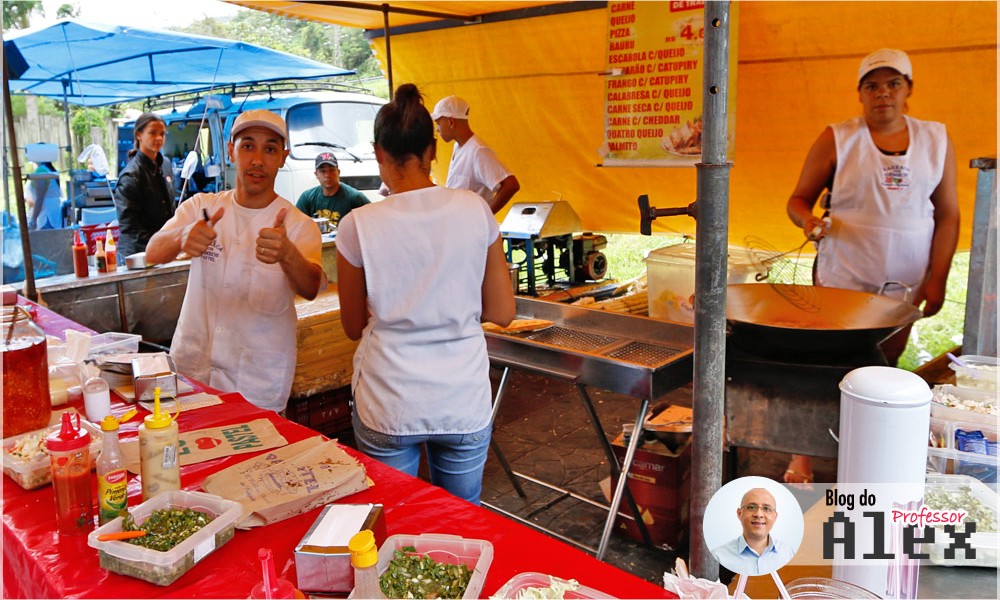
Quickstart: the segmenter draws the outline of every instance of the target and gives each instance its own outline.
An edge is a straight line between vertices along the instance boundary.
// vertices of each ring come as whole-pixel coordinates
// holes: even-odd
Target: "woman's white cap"
[[[875,51],[864,58],[861,62],[858,73],[858,84],[862,81],[867,74],[877,69],[885,67],[892,68],[908,78],[912,80],[912,68],[910,60],[905,52],[895,49],[884,48]]]

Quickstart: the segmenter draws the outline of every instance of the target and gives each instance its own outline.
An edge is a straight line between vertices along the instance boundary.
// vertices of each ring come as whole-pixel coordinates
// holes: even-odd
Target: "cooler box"
[[[652,250],[646,258],[648,291],[648,312],[650,317],[686,323],[694,323],[693,295],[695,290],[695,243],[683,243]],[[762,271],[752,263],[748,249],[736,246],[729,246],[727,284],[754,283],[756,275]]]

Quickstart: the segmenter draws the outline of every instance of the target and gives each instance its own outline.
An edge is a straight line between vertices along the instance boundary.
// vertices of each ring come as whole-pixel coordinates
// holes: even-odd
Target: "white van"
[[[185,195],[198,191],[220,191],[235,186],[235,170],[228,157],[227,144],[233,121],[242,112],[253,109],[268,109],[283,117],[288,125],[290,153],[275,182],[276,193],[295,203],[303,191],[319,185],[314,173],[314,159],[320,152],[332,152],[337,156],[341,173],[341,181],[361,191],[373,200],[379,199],[380,176],[373,149],[373,126],[376,114],[386,100],[368,94],[345,91],[284,91],[271,93],[250,93],[240,96],[214,94],[184,106],[154,110],[167,122],[167,137],[161,153],[172,162],[180,192],[180,169],[188,152],[196,146],[197,133],[204,117],[204,126],[201,130],[201,161]],[[134,144],[134,120],[119,127],[118,172],[127,164],[127,154]]]

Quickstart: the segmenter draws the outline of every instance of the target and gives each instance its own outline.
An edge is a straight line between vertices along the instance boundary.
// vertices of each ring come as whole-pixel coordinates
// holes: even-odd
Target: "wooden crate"
[[[296,300],[297,322],[297,358],[291,393],[292,398],[306,397],[350,385],[353,369],[353,356],[358,344],[347,337],[341,325],[339,299],[334,286],[311,301]]]

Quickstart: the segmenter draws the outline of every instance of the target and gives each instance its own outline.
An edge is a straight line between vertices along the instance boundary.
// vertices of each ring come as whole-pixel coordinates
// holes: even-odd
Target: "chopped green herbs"
[[[980,532],[987,532],[996,531],[996,525],[994,509],[985,504],[973,494],[970,487],[963,485],[957,489],[937,488],[928,487],[923,503],[929,508],[939,510],[966,511],[965,521],[976,523],[976,530]]]
[[[187,508],[182,509],[164,509],[154,510],[141,526],[136,525],[130,512],[123,520],[122,531],[144,530],[148,533],[142,537],[126,540],[127,543],[165,552],[179,544],[212,521],[212,515]]]
[[[468,566],[440,563],[427,556],[417,555],[415,547],[409,546],[395,551],[393,557],[386,570],[380,577],[380,587],[387,598],[457,599],[462,597],[473,575]]]

